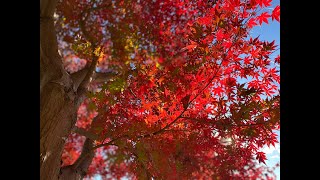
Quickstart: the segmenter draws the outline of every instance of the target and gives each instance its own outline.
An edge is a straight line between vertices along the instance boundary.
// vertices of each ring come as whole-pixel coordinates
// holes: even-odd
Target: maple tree
[[[276,6],[271,12],[266,8],[271,6],[271,0],[200,0],[196,1],[182,0],[133,0],[123,1],[97,0],[93,1],[77,0],[42,0],[40,8],[40,97],[40,173],[41,179],[80,179],[92,177],[97,174],[102,175],[102,179],[124,178],[135,179],[274,179],[273,171],[259,163],[265,163],[266,155],[259,150],[265,145],[275,145],[277,138],[273,130],[280,130],[279,106],[280,100],[279,89],[280,77],[277,67],[281,57],[271,58],[277,47],[275,42],[262,41],[257,37],[251,37],[250,30],[256,26],[267,23],[271,20],[280,22],[280,6]]]

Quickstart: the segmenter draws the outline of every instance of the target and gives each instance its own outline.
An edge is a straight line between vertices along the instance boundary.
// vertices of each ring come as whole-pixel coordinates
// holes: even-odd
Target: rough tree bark
[[[90,79],[86,76],[91,76],[93,72],[87,73],[90,71],[81,71],[85,74],[79,75],[78,73],[72,77],[67,73],[63,67],[61,57],[58,52],[58,48],[56,34],[54,28],[54,23],[53,16],[57,2],[57,0],[40,0],[40,180],[46,180],[69,179],[67,180],[80,179],[83,177],[84,173],[83,167],[88,167],[91,162],[92,158],[88,160],[89,162],[82,162],[87,165],[81,165],[81,176],[77,176],[78,172],[78,169],[72,169],[68,172],[60,170],[61,162],[61,156],[65,142],[72,129],[75,125],[77,112],[78,107],[84,98],[85,88],[88,83],[85,79]],[[93,140],[87,139],[84,149],[92,146]],[[70,174],[67,177],[66,173]],[[88,69],[92,70],[93,68]]]
[[[94,145],[94,139],[99,138],[97,137],[90,137],[92,138],[86,137],[86,139],[83,146],[82,151],[79,157],[74,164],[62,168],[59,176],[59,180],[81,180],[85,176],[90,165],[94,157],[94,149],[93,151]],[[99,115],[93,119],[93,124],[99,117]]]
[[[56,35],[54,29],[53,15],[57,0],[41,0],[40,3],[40,178],[43,180],[57,180],[60,168],[60,158],[64,146],[65,140],[70,132],[76,118],[76,112],[79,101],[72,87],[72,82],[71,77],[67,74],[62,65],[60,54],[59,56]]]

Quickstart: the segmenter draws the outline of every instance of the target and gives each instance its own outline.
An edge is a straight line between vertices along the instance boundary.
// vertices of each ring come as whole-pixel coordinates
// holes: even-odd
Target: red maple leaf
[[[257,17],[257,18],[259,21],[260,26],[262,23],[262,22],[266,22],[264,23],[268,24],[268,18],[271,17],[267,12],[262,13],[260,16]]]
[[[250,64],[250,62],[252,59],[248,57],[246,57],[242,60],[244,60],[244,64]]]
[[[248,22],[248,27],[251,28],[257,25],[256,20],[255,18],[251,18]]]
[[[188,50],[190,52],[195,48],[196,48],[198,44],[195,42],[191,40],[190,39],[191,43],[192,44],[185,46],[187,47],[182,48],[181,50],[183,51]]]
[[[276,64],[277,63],[280,63],[280,55],[278,55],[275,59]]]
[[[228,41],[225,41],[225,43],[224,41],[222,45],[226,48],[230,48],[232,46],[232,42]]]
[[[262,7],[265,6],[266,7],[271,6],[271,4],[272,0],[257,0],[257,2],[261,8]]]
[[[223,39],[224,37],[224,32],[223,34],[222,29],[219,29],[216,35],[217,37],[218,42],[219,41]]]
[[[213,93],[216,95],[220,95],[219,96],[222,94],[223,90],[221,87],[218,87],[213,89]]]
[[[213,18],[207,17],[201,17],[198,19],[198,23],[201,25],[209,25],[211,23],[211,19]]]
[[[278,143],[277,136],[274,132],[272,135],[271,133],[271,137],[266,140],[267,146],[270,147],[270,145],[271,145],[275,147],[275,143]]]
[[[257,48],[255,49],[253,49],[250,53],[253,58],[258,58],[259,56],[259,52],[261,51]]]
[[[280,21],[280,6],[278,6],[280,5],[276,6],[272,12],[272,20],[276,19],[279,23]]]
[[[266,164],[265,161],[267,159],[265,153],[263,152],[259,152],[255,153],[257,154],[256,158],[259,162],[259,163],[263,162],[262,163]]]

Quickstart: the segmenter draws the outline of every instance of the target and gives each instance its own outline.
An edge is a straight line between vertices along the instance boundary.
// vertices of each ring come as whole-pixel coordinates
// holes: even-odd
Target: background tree
[[[274,178],[271,170],[259,165],[257,161],[265,163],[266,155],[258,150],[263,146],[277,143],[276,135],[272,130],[279,130],[279,73],[275,66],[280,63],[280,57],[269,58],[276,49],[275,42],[260,41],[258,37],[250,37],[249,32],[256,25],[266,23],[271,19],[279,21],[279,5],[270,12],[266,7],[271,6],[271,0],[186,1],[176,0],[119,1],[99,0],[92,1],[78,0],[40,0],[40,93],[41,99],[40,106],[40,179],[80,179],[100,174],[106,179],[126,177],[130,179],[255,179],[259,178],[268,179]]]

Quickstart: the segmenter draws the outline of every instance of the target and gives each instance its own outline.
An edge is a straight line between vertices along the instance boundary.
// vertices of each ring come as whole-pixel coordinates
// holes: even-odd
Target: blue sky
[[[252,37],[258,37],[256,36],[260,35],[260,39],[270,41],[275,40],[275,42],[278,46],[279,49],[280,45],[280,23],[276,21],[271,21],[271,18],[270,21],[268,25],[264,24],[261,25],[263,26],[258,26],[253,29],[251,33]],[[272,167],[277,163],[280,162],[280,144],[277,144],[276,147],[272,147],[268,148],[266,145],[261,151],[265,152],[268,159],[266,162],[267,166]],[[279,0],[276,0],[272,2],[272,6],[269,11],[271,13],[274,7],[281,4]],[[277,180],[280,180],[280,168],[276,168],[275,172],[277,176]],[[280,54],[280,50],[278,50],[270,57],[272,58]],[[280,131],[276,131],[276,132],[278,136],[278,140],[280,143]]]

